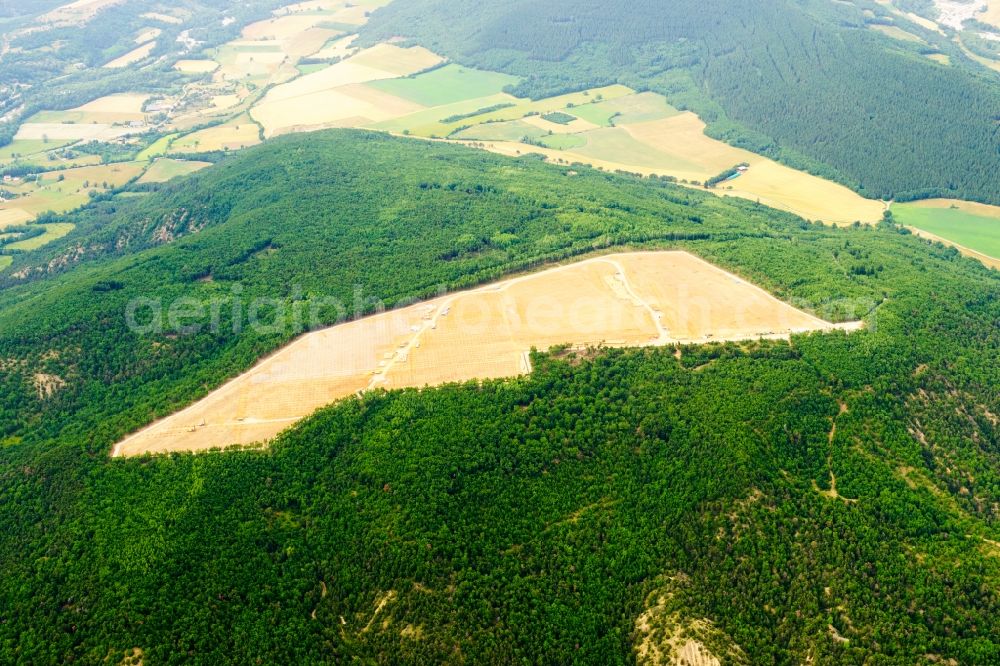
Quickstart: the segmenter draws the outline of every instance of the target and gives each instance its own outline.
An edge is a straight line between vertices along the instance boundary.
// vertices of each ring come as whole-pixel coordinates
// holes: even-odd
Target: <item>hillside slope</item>
[[[280,138],[140,198],[99,202],[76,217],[77,228],[0,292],[0,662],[116,662],[138,647],[146,663],[507,662],[631,663],[638,650],[709,652],[737,663],[995,663],[1000,657],[1000,561],[996,556],[1000,495],[998,274],[886,224],[873,228],[828,229],[763,207],[641,179],[499,157],[454,146],[355,132],[326,132]],[[224,306],[218,331],[137,333],[125,324],[129,300],[193,298],[269,297],[287,305],[332,294],[350,303],[356,292],[388,302],[480,281],[555,259],[623,245],[685,248],[828,318],[868,317],[866,332],[795,337],[792,341],[655,350],[535,355],[533,375],[521,379],[366,396],[326,409],[282,437],[271,451],[113,460],[106,453],[120,435],[197,398],[287,339],[293,331],[233,333],[231,311]]]
[[[399,0],[375,13],[362,34],[370,41],[403,35],[461,62],[526,77],[515,92],[541,96],[615,82],[665,94],[672,104],[697,111],[709,124],[714,136],[845,183],[868,197],[882,199],[946,196],[1000,203],[1000,154],[996,150],[1000,112],[1000,81],[995,73],[972,62],[943,36],[911,23],[874,2],[834,3],[823,0],[765,0],[749,3],[691,0],[606,3],[595,0],[564,0],[473,3],[469,0]],[[899,24],[916,36],[913,41],[894,40],[869,28]],[[925,56],[934,53],[948,54],[954,65],[945,67]]]

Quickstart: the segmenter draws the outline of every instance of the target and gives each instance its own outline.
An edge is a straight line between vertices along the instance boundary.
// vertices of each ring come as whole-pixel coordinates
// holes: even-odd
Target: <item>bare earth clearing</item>
[[[792,333],[838,329],[855,331],[861,324],[834,325],[785,304],[762,290],[684,251],[621,253],[598,257],[454,294],[307,334],[193,405],[125,439],[113,448],[114,457],[178,451],[196,451],[265,441],[325,405],[367,389],[417,387],[458,381],[515,376],[530,371],[530,348],[547,349],[556,345],[646,346],[766,338],[786,338]]]

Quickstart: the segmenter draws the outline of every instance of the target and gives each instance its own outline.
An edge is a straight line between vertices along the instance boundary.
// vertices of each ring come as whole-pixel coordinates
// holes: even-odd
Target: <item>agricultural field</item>
[[[142,45],[159,37],[162,33],[162,29],[153,27],[154,28],[146,28],[139,33],[134,40],[137,45]]]
[[[544,147],[559,150],[571,150],[586,145],[587,140],[582,136],[571,134],[553,134],[540,137],[536,139],[537,143]]]
[[[244,114],[221,125],[197,131],[174,140],[169,149],[169,154],[225,150],[236,150],[260,143],[260,128],[248,115]]]
[[[339,47],[346,46],[355,35],[340,40],[347,30],[351,30],[367,21],[367,12],[385,3],[377,2],[353,3],[338,1],[293,5],[274,11],[274,16],[243,27],[241,38],[223,45],[211,52],[211,57],[219,66],[217,78],[221,80],[250,80],[260,85],[283,83],[295,77],[299,72],[293,65],[303,57],[325,58],[346,57],[346,53]],[[206,72],[208,65],[186,61],[179,68]],[[389,52],[390,70],[394,54]]]
[[[125,68],[148,57],[156,45],[156,41],[151,41],[105,64],[104,68]]]
[[[736,148],[706,135],[704,123],[692,112],[671,112],[665,105],[653,106],[647,95],[634,117],[646,117],[650,114],[661,115],[660,119],[629,123],[617,123],[613,126],[564,135],[564,139],[532,136],[532,145],[495,139],[496,143],[486,143],[485,148],[510,155],[539,151],[550,160],[564,163],[581,162],[609,170],[622,170],[644,174],[670,175],[684,181],[700,183],[738,164],[750,164],[748,172],[712,191],[718,194],[743,197],[796,213],[806,218],[838,223],[874,222],[880,219],[885,207],[882,202],[865,199],[844,186],[790,168],[751,152]],[[587,110],[590,121],[610,120],[615,112],[627,117],[629,96],[614,100],[619,110],[603,109],[595,116],[594,109]],[[482,125],[462,131],[453,138],[485,140],[492,128]],[[579,107],[565,108],[566,113],[575,115]],[[537,143],[563,149],[548,150]],[[525,119],[537,124],[541,119]]]
[[[68,223],[51,223],[53,224],[37,225],[44,227],[45,232],[41,235],[7,245],[6,248],[12,250],[29,251],[39,249],[48,243],[63,237],[73,230],[75,225]]]
[[[1000,207],[956,200],[934,199],[893,205],[892,212],[897,222],[906,226],[919,235],[957,247],[963,253],[977,258],[987,265],[1000,269]]]
[[[404,49],[389,45],[381,45],[360,52],[345,60],[272,89],[251,111],[252,117],[263,125],[267,136],[299,128],[313,128],[327,126],[365,126],[418,111],[424,107],[413,102],[370,87],[357,85],[378,79],[388,79],[425,69],[441,61],[438,57],[421,48]]]
[[[633,94],[629,87],[614,85],[538,100],[517,98],[504,93],[461,102],[461,110],[457,110],[455,104],[437,108],[431,113],[423,112],[378,125],[374,128],[392,131],[407,130],[414,135],[426,137],[446,137],[463,128],[476,125],[526,119],[530,116],[536,116],[556,111],[563,111],[592,102],[596,98],[611,99]],[[549,127],[554,131],[567,131],[565,126],[550,122]],[[468,116],[479,109],[488,109],[501,104],[502,108]],[[585,128],[591,128],[593,124],[587,124]],[[454,119],[455,115],[464,117]]]
[[[69,145],[74,142],[67,140],[55,142],[38,139],[30,140],[17,140],[6,146],[0,148],[0,167],[15,162],[43,163],[46,153]]]
[[[978,20],[1000,28],[1000,0],[986,0],[986,7],[984,12],[977,16]]]
[[[399,134],[405,132],[424,137],[441,136],[441,132],[448,132],[447,128],[441,124],[442,119],[454,117],[471,118],[485,112],[483,110],[502,105],[512,105],[519,101],[515,97],[502,93],[485,97],[427,109],[374,125],[373,129],[391,132]],[[465,120],[458,126],[473,124],[473,120]],[[472,125],[477,128],[486,124]]]
[[[660,170],[683,179],[698,180],[718,172],[736,163],[731,161],[724,167],[720,162],[717,169],[712,165],[711,156],[705,152],[697,154],[670,146],[669,142],[656,140],[651,132],[647,134],[641,131],[639,138],[623,127],[597,129],[585,134],[586,144],[581,148],[574,150],[574,154],[604,162],[629,165],[645,169]]]
[[[141,15],[143,18],[147,18],[168,24],[175,25],[179,24],[183,22],[181,18],[167,14],[156,12],[148,12]]]
[[[555,114],[533,115],[525,117],[523,121],[549,134],[576,134],[600,128],[596,125],[588,121],[563,112],[555,112]]]
[[[165,154],[169,149],[172,142],[178,135],[176,134],[169,134],[161,137],[137,154],[136,161],[147,161]]]
[[[637,123],[668,118],[681,113],[671,106],[663,96],[649,92],[643,92],[603,101],[597,101],[575,107],[570,111],[572,115],[600,126],[606,127],[620,124]]]
[[[162,157],[156,159],[139,179],[137,183],[157,183],[166,182],[174,178],[193,173],[211,165],[207,162],[188,160],[182,160]]]
[[[449,64],[426,73],[411,77],[393,79],[371,82],[370,86],[391,94],[411,101],[425,107],[439,106],[497,94],[506,86],[517,83],[518,79],[509,75],[472,69],[453,64]]]
[[[273,77],[278,77],[283,65],[287,65],[288,55],[283,52],[279,43],[267,41],[258,42],[242,40],[237,40],[223,45],[214,51],[213,59],[219,63],[217,76],[222,80],[249,80],[258,84],[263,84]],[[288,76],[294,75],[293,67]]]
[[[920,37],[898,27],[889,25],[876,24],[870,26],[871,29],[898,40],[902,41],[906,41],[914,43],[925,43]]]
[[[85,24],[101,10],[107,7],[124,2],[126,0],[77,0],[57,8],[45,14],[39,18],[39,23],[50,23],[60,25],[66,25],[79,26]]]
[[[343,35],[343,31],[320,27],[318,25],[329,22],[332,16],[323,13],[294,15],[270,19],[253,24],[243,30],[243,39],[275,43],[286,56],[294,58],[309,56],[320,50],[333,39]]]
[[[142,94],[123,93],[102,97],[73,109],[62,111],[42,111],[29,118],[29,123],[97,124],[106,124],[125,123],[133,121],[143,121],[146,116],[143,110],[143,106],[150,96]]]
[[[0,271],[4,270],[11,265],[13,261],[13,257],[9,255],[0,255]]]
[[[187,59],[177,61],[174,66],[180,72],[195,74],[204,73],[209,73],[213,72],[219,68],[219,63],[213,60],[201,59]]]
[[[92,140],[109,141],[143,131],[142,129],[133,129],[123,125],[115,125],[99,123],[65,123],[61,122],[47,123],[28,122],[21,125],[15,137],[15,141],[50,141],[68,143],[76,141],[88,141]]]
[[[197,403],[129,437],[114,447],[115,456],[133,456],[151,452],[192,451],[266,441],[322,406],[355,393],[376,388],[420,387],[450,382],[519,375],[530,371],[530,351],[568,343],[574,346],[639,346],[766,338],[786,338],[792,333],[839,328],[852,331],[857,324],[835,326],[787,305],[749,283],[687,253],[666,251],[622,253],[602,256],[454,294],[305,335]]]
[[[462,140],[483,141],[504,141],[517,142],[527,138],[533,141],[545,136],[546,132],[524,120],[514,120],[502,122],[479,124],[454,134],[453,138]]]
[[[351,35],[331,41],[320,50],[311,55],[312,58],[326,60],[343,59],[351,56],[357,51],[357,47],[352,46],[353,42],[357,39],[357,35]]]
[[[74,168],[42,173],[35,181],[21,181],[16,185],[4,187],[20,196],[0,203],[0,225],[9,226],[28,221],[43,213],[50,211],[58,213],[66,212],[89,202],[89,191],[101,192],[121,186],[140,175],[146,167],[146,162],[128,162],[104,165]]]

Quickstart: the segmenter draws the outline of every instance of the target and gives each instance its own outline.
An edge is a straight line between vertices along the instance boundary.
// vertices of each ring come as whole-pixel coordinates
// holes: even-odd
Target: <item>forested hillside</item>
[[[725,0],[647,0],[612,3],[589,0],[474,2],[470,0],[398,0],[375,14],[363,33],[370,41],[403,35],[462,62],[526,77],[514,92],[538,97],[614,82],[665,94],[672,104],[698,112],[709,124],[712,135],[842,182],[871,198],[896,199],[943,196],[1000,203],[998,120],[1000,116],[1000,81],[996,73],[971,61],[942,35],[910,23],[874,2],[836,3],[825,0],[764,0],[736,3]],[[915,36],[913,41],[894,40],[868,28],[899,23]],[[925,57],[938,52],[949,56],[953,65],[944,66]]]
[[[650,180],[547,165],[531,157],[513,160],[451,146],[348,131],[283,137],[143,197],[101,201],[74,217],[79,227],[43,258],[21,259],[0,294],[0,661],[7,663],[116,663],[139,647],[145,663],[377,663],[632,663],[638,646],[666,648],[679,631],[735,664],[995,663],[999,660],[1000,338],[997,273],[889,225],[837,229],[807,223],[787,214]],[[330,294],[350,302],[356,292],[391,303],[445,286],[468,285],[551,259],[621,246],[685,248],[829,318],[867,317],[868,330],[774,342],[647,350],[535,355],[533,375],[520,379],[369,396],[328,408],[281,438],[270,451],[113,460],[106,453],[120,435],[199,396],[287,339],[281,334],[138,335],[124,325],[125,304],[133,297],[206,299],[221,295],[272,296],[287,304]]]

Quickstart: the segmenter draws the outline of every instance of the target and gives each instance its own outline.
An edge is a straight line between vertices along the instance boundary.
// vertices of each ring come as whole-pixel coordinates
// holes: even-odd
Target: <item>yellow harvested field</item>
[[[30,220],[47,211],[62,213],[86,204],[89,200],[89,192],[93,190],[100,192],[123,185],[141,174],[146,167],[145,162],[129,162],[105,165],[74,168],[40,174],[38,180],[33,183],[26,183],[15,189],[21,196],[13,200],[0,204],[0,221],[6,217],[23,219],[26,213]]]
[[[357,39],[358,35],[350,35],[331,43],[313,54],[312,57],[321,60],[344,59],[348,58],[356,51],[357,47],[352,46],[353,42]]]
[[[180,138],[172,143],[169,153],[181,153],[200,152],[220,150],[236,150],[260,143],[259,126],[244,114],[238,118],[223,125],[198,131]]]
[[[228,95],[220,95],[212,97],[212,108],[220,110],[231,108],[238,105],[243,99],[237,94],[230,94]]]
[[[252,116],[264,126],[266,136],[296,130],[338,126],[363,126],[413,113],[425,107],[382,92],[354,84],[395,77],[419,71],[441,59],[422,48],[403,49],[389,45],[382,45],[365,50],[350,58],[272,89],[251,111]],[[386,70],[376,67],[387,63],[390,55],[396,57]]]
[[[88,113],[104,113],[129,114],[127,119],[142,118],[142,106],[149,98],[148,94],[121,93],[102,97],[76,108],[75,110]]]
[[[977,19],[985,23],[998,27],[1000,27],[1000,0],[986,0],[986,6],[984,11],[976,17]]]
[[[149,12],[141,15],[142,17],[151,19],[174,25],[182,23],[182,19],[174,16],[156,12]]]
[[[118,123],[127,123],[133,121],[143,121],[145,117],[143,106],[150,96],[146,94],[120,93],[102,97],[75,108],[62,111],[42,111],[31,116],[27,124],[32,125],[60,124],[65,125],[101,125],[106,126]],[[55,134],[49,133],[50,138],[54,138]],[[72,133],[82,131],[71,129]]]
[[[242,36],[248,40],[275,40],[280,41],[293,39],[303,32],[317,25],[331,20],[331,16],[320,14],[290,15],[267,19],[250,24],[243,29]]]
[[[313,14],[284,15],[256,22],[245,27],[242,32],[244,42],[262,42],[276,44],[285,55],[298,58],[312,55],[321,49],[332,39],[342,34],[343,31],[319,27],[320,24],[331,22],[333,16],[326,14]]]
[[[342,31],[316,27],[304,31],[295,36],[292,40],[283,42],[283,51],[290,56],[297,58],[310,57],[322,49],[331,40],[343,34]]]
[[[407,76],[425,70],[444,61],[442,57],[422,47],[402,48],[392,44],[379,44],[359,52],[350,59],[356,65],[363,66],[384,72],[393,77]]]
[[[846,187],[785,166],[757,154],[736,148],[704,134],[705,124],[693,113],[685,112],[668,118],[579,134],[586,138],[634,139],[630,142],[606,140],[599,146],[561,151],[509,142],[485,142],[485,148],[507,155],[531,152],[544,154],[550,161],[579,162],[608,170],[621,170],[643,174],[671,175],[684,180],[701,182],[741,163],[750,164],[749,170],[737,179],[712,190],[716,194],[746,198],[811,219],[835,223],[874,222],[880,220],[886,205],[882,202],[866,199]]]
[[[55,141],[66,140],[110,140],[136,131],[125,127],[114,127],[109,124],[89,123],[91,124],[73,123],[26,123],[21,125],[15,137],[16,140],[40,140],[47,139]]]
[[[114,457],[178,451],[197,451],[266,441],[321,407],[361,391],[383,388],[421,387],[449,382],[515,376],[530,371],[530,348],[546,349],[556,345],[659,346],[679,343],[788,337],[791,333],[834,329],[856,330],[860,323],[836,326],[795,309],[745,281],[687,253],[666,251],[622,253],[593,258],[357,320],[305,335],[193,405],[130,436],[114,447]]]
[[[970,214],[1000,219],[1000,206],[986,204],[964,200],[938,198],[932,199],[919,200],[907,203],[908,206],[924,208],[939,209],[957,209]]]
[[[209,73],[214,71],[219,68],[219,63],[211,60],[179,60],[174,64],[175,69],[185,73]]]
[[[911,12],[904,12],[903,15],[908,19],[916,24],[929,30],[935,31],[942,35],[945,33],[938,24],[931,20],[920,16]]]
[[[328,18],[333,22],[359,26],[364,25],[368,20],[368,14],[373,8],[373,6],[354,5],[341,9]]]
[[[17,226],[33,220],[34,216],[21,208],[13,207],[12,202],[7,202],[0,205],[0,230],[13,226]]]
[[[128,53],[105,64],[104,68],[124,68],[149,56],[156,45],[156,41],[152,41],[133,50]]]
[[[125,122],[145,119],[143,107],[150,96],[146,94],[123,93],[106,96],[92,101],[68,112],[83,114],[83,119],[79,122],[94,123],[108,123]]]
[[[108,7],[125,2],[125,0],[77,0],[77,1],[61,6],[41,16],[38,21],[45,23],[59,23],[82,24],[86,22],[102,10]]]
[[[358,84],[351,84],[296,97],[275,100],[266,99],[252,109],[252,116],[265,127],[267,137],[295,131],[304,131],[334,127],[367,127],[376,123],[400,117],[421,110],[422,106],[384,92]]]
[[[283,82],[296,76],[298,72],[288,55],[283,52],[281,42],[270,40],[253,41],[237,40],[226,44],[219,48],[218,54],[215,58],[220,64],[219,74],[222,80],[263,79],[256,84],[265,85]]]
[[[142,30],[134,40],[136,44],[141,45],[157,38],[162,34],[162,29],[158,28],[147,28]]]

